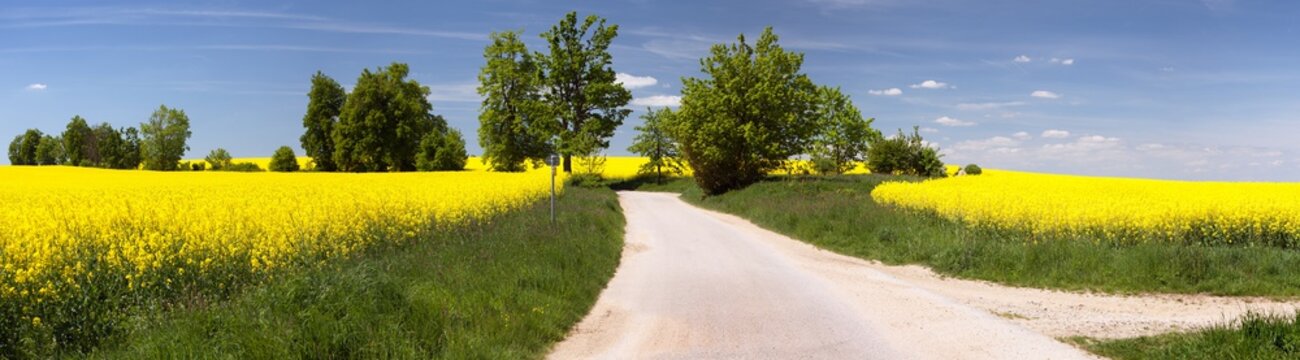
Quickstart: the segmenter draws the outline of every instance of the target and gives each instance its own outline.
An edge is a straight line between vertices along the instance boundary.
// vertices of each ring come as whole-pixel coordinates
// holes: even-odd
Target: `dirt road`
[[[868,262],[827,252],[757,227],[741,219],[692,207],[671,194],[622,192],[619,199],[628,220],[626,244],[619,269],[591,312],[550,356],[559,359],[699,358],[970,359],[1054,359],[1089,358],[1088,354],[993,313],[884,272]]]

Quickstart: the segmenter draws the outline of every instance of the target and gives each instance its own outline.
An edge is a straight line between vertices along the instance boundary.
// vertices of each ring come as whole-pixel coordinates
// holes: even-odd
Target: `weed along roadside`
[[[540,200],[521,210],[496,216],[474,225],[438,233],[406,246],[375,249],[351,259],[294,274],[255,288],[226,302],[180,309],[159,315],[137,317],[126,334],[90,357],[127,359],[177,357],[293,358],[322,355],[364,358],[534,358],[540,356],[586,314],[618,264],[624,221],[612,190],[571,187],[556,202],[556,223],[550,224],[548,201]]]

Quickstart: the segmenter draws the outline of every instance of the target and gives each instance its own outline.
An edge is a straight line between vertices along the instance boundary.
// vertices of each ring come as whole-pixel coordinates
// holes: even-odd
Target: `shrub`
[[[919,127],[915,127],[912,135],[905,135],[900,129],[897,135],[889,138],[876,141],[868,151],[868,160],[867,165],[872,173],[883,174],[897,174],[930,177],[942,177],[946,176],[944,167],[937,149],[926,145],[919,134]]]
[[[982,174],[982,169],[978,165],[974,164],[969,164],[964,167],[964,171],[966,175],[978,175]]]
[[[205,161],[209,163],[212,170],[222,170],[226,167],[230,166],[232,162],[232,157],[224,148],[218,148],[211,151],[205,159]]]
[[[207,164],[203,162],[194,162],[190,164],[190,169],[193,171],[205,171],[207,166]]]
[[[243,172],[258,172],[265,171],[261,168],[256,163],[246,162],[241,162],[239,163],[233,163],[227,167],[223,169],[224,171]]]
[[[276,150],[268,166],[270,171],[281,172],[292,172],[300,170],[294,150],[287,146],[282,146]]]
[[[460,132],[449,128],[443,132],[432,132],[426,135],[420,142],[416,158],[416,169],[422,171],[454,171],[463,170],[468,158],[465,148],[465,144]]]

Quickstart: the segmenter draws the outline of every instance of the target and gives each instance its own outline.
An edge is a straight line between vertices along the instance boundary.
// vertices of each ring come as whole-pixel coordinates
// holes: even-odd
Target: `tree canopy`
[[[608,139],[631,111],[623,108],[631,99],[631,93],[616,81],[616,74],[611,67],[612,57],[608,51],[613,39],[617,36],[618,25],[606,26],[606,20],[591,14],[579,23],[577,12],[570,12],[548,31],[540,35],[548,43],[549,53],[537,55],[544,73],[544,82],[547,89],[544,98],[555,113],[555,118],[558,122],[558,150],[563,157],[563,170],[572,173],[571,156],[594,153],[595,148],[608,148]]]
[[[299,138],[306,155],[312,157],[317,170],[324,171],[333,171],[337,169],[334,159],[335,146],[332,135],[347,97],[344,88],[333,79],[318,71],[312,78],[311,89],[308,94],[309,100],[307,111],[303,119],[303,124],[307,131]]]
[[[355,172],[394,171],[411,171],[416,169],[415,156],[420,141],[430,132],[446,130],[446,122],[431,113],[432,107],[428,99],[431,90],[415,81],[406,79],[410,68],[404,63],[393,63],[374,72],[365,69],[358,79],[352,93],[347,97],[332,135],[335,147],[333,158],[339,170]]]
[[[543,83],[541,69],[515,31],[491,34],[491,42],[484,50],[485,63],[478,77],[480,84],[476,91],[484,98],[480,108],[478,137],[480,145],[483,149],[482,159],[492,171],[524,171],[526,161],[543,159],[554,151],[549,140],[559,129],[548,106],[543,100]]]
[[[859,111],[852,103],[848,96],[842,93],[838,88],[822,87],[817,92],[816,116],[818,123],[817,128],[809,145],[808,153],[815,168],[822,174],[840,174],[850,171],[860,162],[866,160],[869,144],[878,141],[881,137],[881,133],[870,126],[874,119],[864,119]]]
[[[143,138],[141,142],[141,151],[145,169],[169,171],[176,170],[180,160],[189,149],[187,142],[191,135],[189,119],[183,110],[179,109],[169,108],[164,105],[155,111],[147,122],[141,124],[141,131]]]
[[[635,128],[638,132],[633,144],[627,150],[649,159],[641,166],[637,173],[644,174],[653,174],[657,181],[661,181],[666,173],[672,175],[679,174],[683,171],[679,152],[676,145],[668,134],[668,126],[674,115],[673,110],[663,108],[658,110],[648,109],[641,117],[644,121],[642,125]]]

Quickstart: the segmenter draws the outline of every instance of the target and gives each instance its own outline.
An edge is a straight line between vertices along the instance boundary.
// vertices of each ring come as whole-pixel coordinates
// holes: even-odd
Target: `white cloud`
[[[922,89],[944,89],[952,87],[948,83],[941,82],[934,80],[926,80],[918,84],[914,84],[910,85],[911,88]]]
[[[1019,55],[1012,60],[1019,63],[1027,63],[1032,61],[1033,60],[1029,57],[1025,55]]]
[[[1025,102],[1016,101],[1011,102],[997,102],[975,103],[962,103],[955,106],[960,110],[993,110],[1007,107],[1011,107],[1025,105]]]
[[[1042,132],[1040,136],[1044,138],[1066,138],[1070,136],[1070,132],[1065,130],[1050,129]]]
[[[1024,131],[1020,131],[1013,134],[1012,137],[1018,140],[1027,140],[1032,138],[1032,135]]]
[[[634,89],[647,87],[656,85],[658,82],[656,78],[649,76],[637,76],[621,72],[616,74],[616,82],[622,84],[625,89]]]
[[[1036,90],[1029,95],[1032,97],[1048,99],[1058,99],[1062,97],[1061,95],[1050,91],[1042,90]]]
[[[933,121],[936,123],[944,126],[957,127],[972,126],[977,124],[974,122],[966,121],[946,116],[943,116]]]
[[[1075,61],[1073,58],[1052,58],[1051,57],[1050,62],[1054,64],[1067,65],[1065,66],[1073,65]]]
[[[479,102],[483,99],[478,95],[477,91],[478,83],[437,84],[427,85],[430,90],[429,100],[436,102]]]
[[[641,98],[636,98],[631,101],[631,105],[637,106],[656,107],[679,107],[682,98],[680,96],[658,95]]]
[[[873,90],[868,90],[869,95],[884,96],[897,96],[902,94],[902,90],[898,88],[887,88],[889,89]]]
[[[923,133],[935,133],[939,132],[939,129],[928,127],[922,127],[918,130]]]
[[[43,91],[47,89],[49,85],[42,83],[35,83],[28,85],[25,89],[29,91]]]

